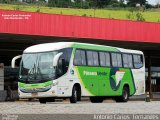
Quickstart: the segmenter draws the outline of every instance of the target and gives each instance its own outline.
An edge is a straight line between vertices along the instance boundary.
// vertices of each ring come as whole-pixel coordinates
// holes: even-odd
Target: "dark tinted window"
[[[76,50],[74,60],[74,65],[82,65],[81,58],[81,54],[80,50]]]
[[[93,65],[95,66],[99,66],[98,56],[98,52],[92,52],[93,54]]]
[[[92,51],[87,51],[87,57],[88,65],[91,66],[99,66],[98,56],[98,52]]]
[[[105,53],[103,52],[99,52],[100,60],[100,66],[106,66],[106,62]]]
[[[87,61],[89,66],[93,66],[94,61],[93,60],[93,56],[92,51],[87,51]]]
[[[128,64],[129,68],[133,68],[133,62],[132,55],[128,55]]]
[[[74,65],[84,65],[85,67],[86,63],[86,60],[85,51],[83,50],[76,50],[74,60]]]
[[[57,71],[58,71],[58,75],[57,76],[59,77],[67,72],[69,65],[70,60],[72,52],[72,48],[66,48],[59,51],[64,53],[60,56],[59,61],[62,59],[66,60],[65,61],[65,67],[63,73],[61,68],[59,68],[59,65]]]
[[[134,65],[135,68],[141,68],[143,65],[143,56],[141,55],[133,55]]]
[[[85,51],[83,50],[81,50],[81,57],[82,61],[81,59],[82,65],[86,65],[86,58]]]
[[[110,66],[110,57],[109,53],[103,52],[99,52],[100,60],[100,66]]]
[[[121,54],[117,53],[111,53],[112,61],[112,66],[115,67],[122,67],[122,61]]]
[[[69,65],[69,64],[72,52],[72,48],[68,48],[64,49],[65,58],[66,64],[68,67]]]
[[[133,67],[132,55],[128,54],[123,54],[123,63],[124,67],[134,68]]]
[[[110,54],[109,53],[105,53],[106,62],[106,66],[110,66],[111,62],[110,64]]]
[[[61,59],[65,59],[65,62],[66,66],[69,66],[69,64],[72,52],[72,48],[67,48],[60,50],[62,53],[63,51],[63,53],[60,58]]]

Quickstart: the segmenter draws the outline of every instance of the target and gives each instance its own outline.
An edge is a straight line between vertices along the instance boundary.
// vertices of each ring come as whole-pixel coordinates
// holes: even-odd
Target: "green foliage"
[[[130,20],[134,20],[135,16],[134,13],[128,13],[130,14],[126,14],[126,18]]]
[[[126,14],[126,18],[130,20],[144,21],[145,21],[145,19],[143,15],[143,14],[138,11],[139,12],[135,11],[132,11],[128,14]]]
[[[0,0],[0,3],[14,3],[20,1],[18,0]]]
[[[56,6],[56,2],[52,0],[49,0],[48,2],[48,6],[51,7],[55,7]]]
[[[94,9],[83,9],[65,8],[49,7],[39,6],[39,9],[41,10],[38,10],[37,6],[32,4],[33,5],[25,4],[20,5],[10,4],[0,4],[0,8],[2,9],[9,10],[20,10],[33,12],[37,12],[53,14],[73,15],[82,16],[92,16],[101,18],[105,18],[124,19],[137,21],[136,20],[142,21],[159,22],[160,18],[160,13],[159,15],[160,10],[158,9],[152,9],[146,10],[143,12],[137,9],[133,8],[121,8],[99,9],[98,8]],[[139,13],[141,14],[136,14]]]
[[[136,20],[139,21],[145,21],[145,19],[142,14],[143,13],[138,12],[137,14],[136,12]]]
[[[136,14],[136,20],[139,21],[145,21],[145,19],[141,13],[139,12],[137,13]]]
[[[126,3],[125,5],[124,2],[125,0],[48,0],[48,3],[45,2],[45,0],[26,0],[26,2],[23,2],[23,3],[39,5],[40,6],[46,6],[46,5],[50,7],[54,7],[67,8],[82,8],[86,9],[93,8],[110,8],[114,7],[118,8],[120,7],[122,8],[127,7]],[[128,1],[128,7],[129,6],[135,7],[136,4],[139,3],[142,5],[145,5],[146,1],[147,0],[127,0]],[[18,1],[20,0],[0,0],[0,3],[10,3],[8,4],[12,3],[16,4],[17,3],[21,4],[22,3]],[[148,5],[147,7],[152,7]]]
[[[66,7],[81,8],[86,8],[84,9],[91,8],[105,8],[109,5],[115,7],[124,7],[125,5],[123,0],[122,0],[119,2],[116,0],[49,0],[48,5],[50,7]]]
[[[155,7],[150,4],[147,4],[145,5],[146,9],[154,8]]]
[[[14,5],[14,10],[23,10],[23,7],[20,5],[16,5],[15,7]]]
[[[20,6],[16,6],[15,9],[16,10],[20,10]]]
[[[51,7],[66,7],[66,8],[70,6],[71,2],[70,0],[49,0],[48,2],[48,6]]]
[[[84,16],[88,16],[85,14],[81,15]]]
[[[40,8],[38,6],[36,12],[40,12]]]

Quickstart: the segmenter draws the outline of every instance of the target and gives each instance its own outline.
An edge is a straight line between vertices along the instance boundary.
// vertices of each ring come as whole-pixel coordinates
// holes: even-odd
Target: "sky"
[[[158,3],[159,2],[160,4],[160,0],[147,0],[149,4],[153,4],[154,5]]]

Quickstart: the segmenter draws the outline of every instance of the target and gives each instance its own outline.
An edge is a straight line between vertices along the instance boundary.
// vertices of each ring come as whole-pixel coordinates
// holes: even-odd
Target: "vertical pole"
[[[153,98],[152,94],[152,90],[151,79],[151,58],[149,53],[148,58],[148,78],[149,88],[149,92],[150,98]]]

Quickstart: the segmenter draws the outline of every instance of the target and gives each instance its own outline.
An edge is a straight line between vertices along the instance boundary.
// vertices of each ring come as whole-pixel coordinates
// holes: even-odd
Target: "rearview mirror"
[[[54,58],[53,60],[53,64],[54,68],[56,65],[57,67],[58,61],[60,57],[63,53],[62,52],[58,53]]]
[[[11,63],[11,67],[14,68],[15,68],[15,66],[16,60],[22,57],[22,55],[17,55],[19,56],[15,56],[12,60]]]

